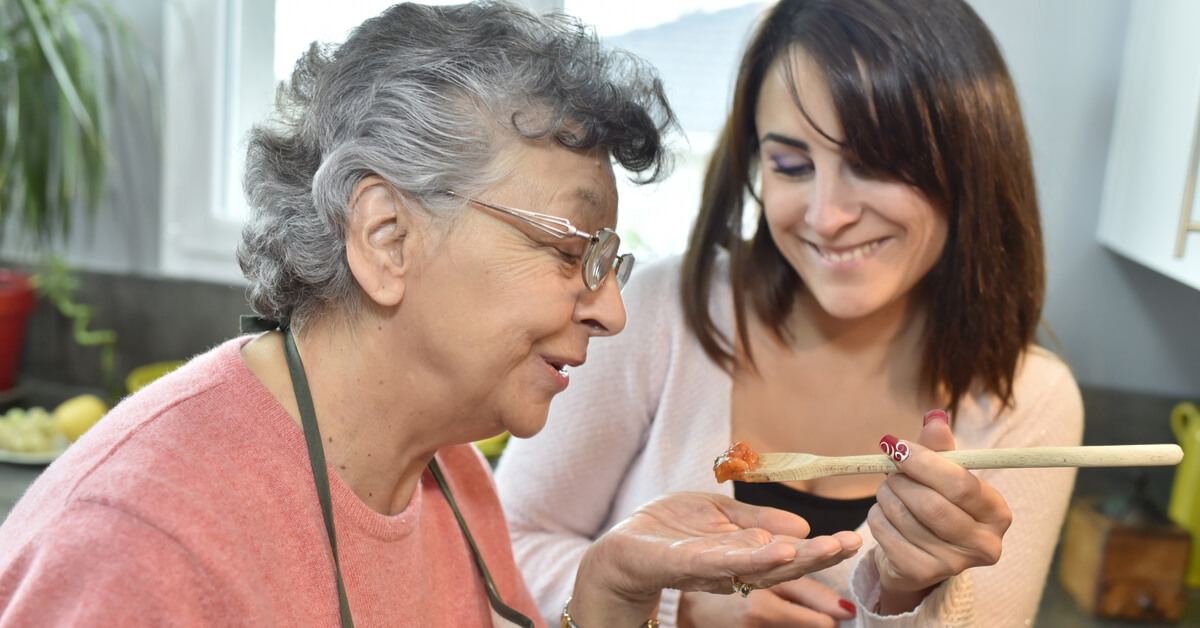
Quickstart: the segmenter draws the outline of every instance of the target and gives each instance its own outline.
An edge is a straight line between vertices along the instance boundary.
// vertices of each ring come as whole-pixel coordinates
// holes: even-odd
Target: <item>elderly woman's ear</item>
[[[346,256],[351,270],[364,292],[380,306],[393,306],[399,304],[404,294],[404,276],[412,265],[406,254],[417,244],[407,237],[414,216],[397,199],[393,190],[380,177],[372,175],[359,182],[352,195],[346,235]]]

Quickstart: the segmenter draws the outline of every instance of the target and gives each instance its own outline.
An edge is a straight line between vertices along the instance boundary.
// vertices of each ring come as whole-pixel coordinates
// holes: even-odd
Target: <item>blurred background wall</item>
[[[1128,0],[969,0],[996,34],[1016,81],[1031,139],[1044,224],[1049,276],[1045,319],[1055,338],[1043,333],[1043,342],[1062,354],[1085,387],[1193,399],[1200,399],[1200,292],[1114,254],[1097,242],[1096,230],[1130,5]],[[117,121],[123,131],[115,149],[120,170],[111,179],[110,206],[91,229],[78,229],[65,250],[67,261],[85,270],[80,300],[95,299],[98,325],[122,330],[119,361],[128,369],[153,356],[172,359],[186,357],[236,333],[236,314],[246,310],[242,286],[162,276],[160,272],[162,153],[145,127],[147,120],[127,113]],[[65,323],[43,304],[35,315],[24,371],[28,377],[86,382],[97,375],[79,346],[53,340]],[[161,56],[166,3],[155,0],[113,0],[135,25],[150,51]],[[0,259],[22,261],[21,252],[9,241],[0,246]]]

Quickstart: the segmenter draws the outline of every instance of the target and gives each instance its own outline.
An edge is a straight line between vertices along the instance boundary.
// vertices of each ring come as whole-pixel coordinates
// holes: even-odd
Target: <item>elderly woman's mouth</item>
[[[544,357],[543,360],[551,367],[558,372],[559,375],[565,378],[569,377],[569,369],[583,365],[583,360],[570,359],[559,357]]]
[[[552,369],[558,373],[562,377],[569,377],[568,368],[568,363],[559,359],[543,358],[543,361]]]

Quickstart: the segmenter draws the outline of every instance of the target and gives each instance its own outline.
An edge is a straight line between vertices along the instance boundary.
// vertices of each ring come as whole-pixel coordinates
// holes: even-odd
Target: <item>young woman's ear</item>
[[[414,243],[407,237],[412,226],[412,216],[393,190],[380,177],[372,175],[359,182],[352,195],[346,235],[346,254],[351,271],[367,296],[380,305],[391,306],[399,304],[403,297],[405,285],[405,275],[412,263],[406,257]]]

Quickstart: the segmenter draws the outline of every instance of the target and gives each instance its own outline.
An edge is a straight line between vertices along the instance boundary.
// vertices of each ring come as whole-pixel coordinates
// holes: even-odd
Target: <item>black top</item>
[[[874,496],[847,500],[822,497],[791,488],[781,483],[750,483],[734,481],[734,498],[746,504],[776,508],[794,513],[805,518],[811,527],[810,537],[832,534],[844,530],[854,530],[866,520],[868,511],[877,502]]]

